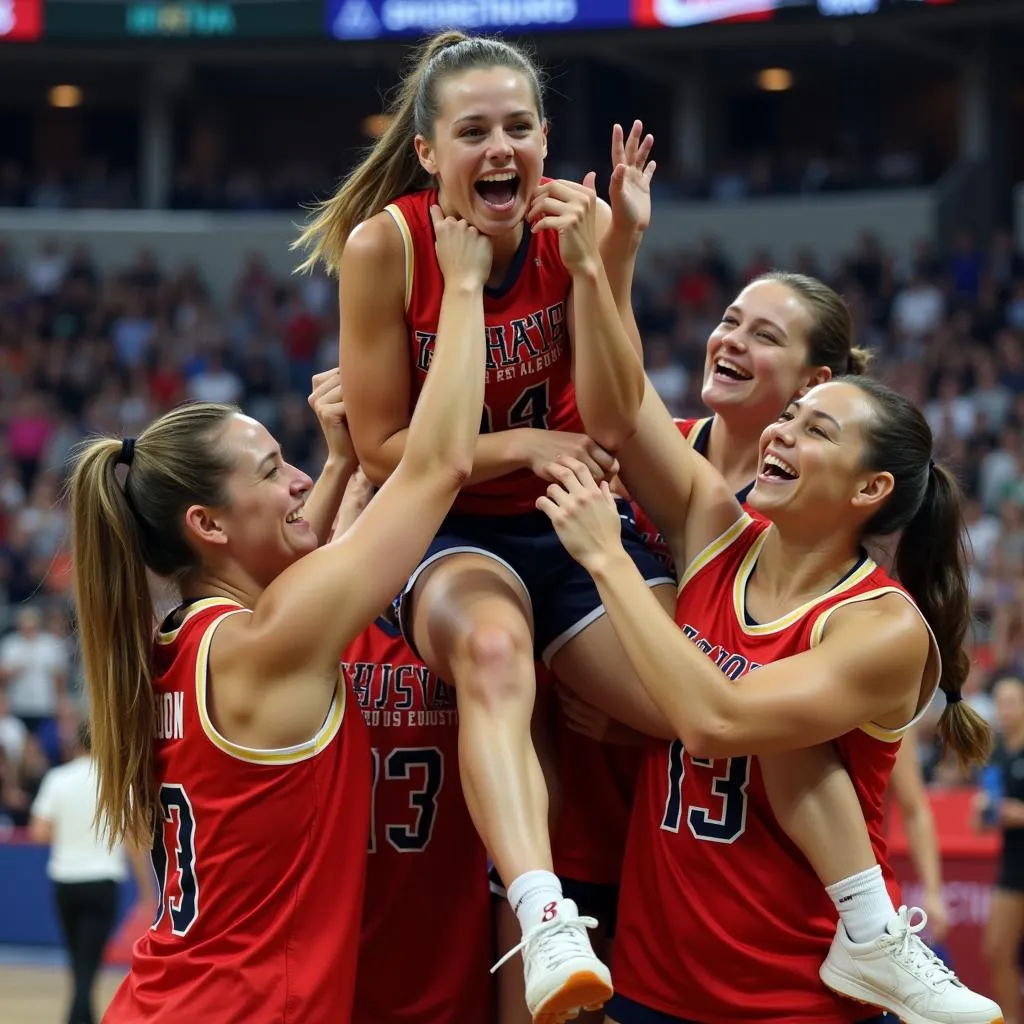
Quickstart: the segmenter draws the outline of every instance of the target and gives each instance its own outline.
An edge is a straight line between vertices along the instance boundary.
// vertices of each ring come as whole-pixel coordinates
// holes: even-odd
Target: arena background
[[[0,632],[16,631],[22,609],[36,606],[69,659],[68,696],[54,703],[48,728],[16,750],[0,745],[0,1023],[62,1020],[64,973],[45,869],[46,851],[28,842],[23,829],[28,803],[47,767],[65,758],[83,699],[69,617],[65,511],[59,497],[71,446],[92,430],[132,433],[166,406],[188,396],[236,399],[275,430],[292,462],[318,466],[318,438],[304,401],[310,374],[336,359],[337,310],[333,282],[290,275],[300,205],[325,194],[383,125],[382,100],[416,37],[450,25],[529,39],[549,71],[550,174],[578,179],[592,167],[607,182],[610,125],[640,116],[656,137],[655,209],[635,298],[653,380],[680,416],[698,411],[703,344],[731,289],[769,266],[815,272],[839,288],[854,307],[861,343],[875,349],[879,373],[920,402],[969,493],[977,626],[968,699],[991,719],[991,683],[1024,670],[1024,257],[1024,105],[1024,0],[235,0],[173,3],[115,0],[0,0]],[[981,938],[997,845],[969,828],[972,780],[938,758],[927,721],[919,745],[938,821],[953,929],[945,950],[968,984],[987,990]],[[104,999],[145,916],[130,915],[108,955]],[[914,878],[894,816],[894,857],[914,903]]]

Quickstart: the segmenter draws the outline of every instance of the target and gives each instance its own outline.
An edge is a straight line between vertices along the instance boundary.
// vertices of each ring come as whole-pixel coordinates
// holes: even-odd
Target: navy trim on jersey
[[[701,428],[691,445],[692,449],[702,456],[707,459],[712,425],[715,417],[710,417]],[[745,505],[750,493],[756,481],[752,481],[734,494],[739,504]],[[755,623],[748,623],[748,625],[755,625]]]
[[[505,278],[500,285],[494,287],[484,286],[484,295],[490,298],[499,299],[508,294],[518,281],[520,275],[525,264],[532,234],[529,221],[523,220],[523,232],[520,244],[507,273]]]
[[[860,556],[857,561],[845,575],[830,589],[834,589],[840,586],[856,572],[861,568],[869,557],[867,551],[862,549]],[[762,624],[754,620],[744,606],[744,612],[745,624],[749,627],[755,627]]]

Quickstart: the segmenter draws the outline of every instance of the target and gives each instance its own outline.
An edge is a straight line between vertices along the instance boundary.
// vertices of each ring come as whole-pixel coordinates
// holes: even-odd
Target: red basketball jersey
[[[584,429],[577,410],[571,374],[572,357],[566,319],[572,278],[560,257],[557,232],[546,230],[534,235],[524,221],[523,239],[503,286],[485,289],[484,298],[487,361],[483,433],[523,427],[580,432]],[[444,283],[436,257],[430,206],[437,203],[437,190],[431,189],[404,195],[386,208],[404,235],[406,262],[406,312],[413,369],[413,402],[417,399],[432,361]],[[505,515],[534,510],[534,503],[547,484],[528,470],[520,470],[497,479],[463,489],[455,505],[455,510],[484,515]]]
[[[280,750],[256,751],[233,743],[217,733],[207,706],[207,659],[214,630],[226,616],[246,612],[223,598],[192,603],[178,629],[157,635],[154,650],[154,697],[157,713],[155,756],[161,811],[152,855],[161,896],[156,921],[134,947],[131,969],[103,1020],[114,1023],[199,1021],[210,1024],[273,1020],[284,1024],[336,1024],[350,1021],[362,906],[370,784],[370,763],[366,730],[341,677],[323,726],[310,741]]]
[[[663,1013],[710,1024],[762,1024],[766,1021],[832,1024],[863,1019],[864,1007],[831,994],[821,983],[817,972],[829,949],[838,919],[833,904],[805,858],[782,832],[771,811],[755,757],[696,760],[675,743],[651,742],[642,766],[624,866],[613,974],[619,993]],[[743,595],[770,524],[744,517],[686,571],[675,611],[678,625],[733,680],[758,667],[808,650],[820,641],[831,613],[840,606],[903,590],[867,557],[832,591],[770,624],[752,625],[746,617]],[[899,892],[887,863],[882,828],[884,796],[902,733],[867,725],[834,741],[858,793],[877,859],[895,898]]]
[[[373,768],[373,803],[365,901],[353,1021],[357,1024],[489,1024],[493,1019],[493,985],[489,969],[493,959],[493,937],[486,853],[467,811],[460,783],[458,755],[458,714],[453,692],[418,660],[402,638],[374,624],[352,643],[343,656],[343,668],[369,725]]]

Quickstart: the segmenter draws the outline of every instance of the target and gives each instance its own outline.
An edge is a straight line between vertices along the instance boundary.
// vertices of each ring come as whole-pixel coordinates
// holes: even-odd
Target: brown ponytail
[[[347,237],[357,224],[381,212],[388,203],[406,193],[429,186],[431,179],[420,164],[413,144],[417,134],[431,140],[439,110],[438,87],[446,77],[476,68],[509,67],[523,74],[531,86],[540,119],[544,119],[540,75],[532,61],[521,49],[500,39],[467,36],[454,30],[435,35],[416,51],[410,67],[387,109],[392,121],[358,166],[342,181],[333,197],[314,205],[312,218],[291,247],[309,252],[297,271],[311,271],[321,260],[329,271],[336,274]]]
[[[146,568],[164,577],[183,577],[199,566],[183,535],[183,514],[190,504],[225,505],[224,479],[231,466],[213,444],[216,432],[236,410],[226,406],[200,404],[175,409],[151,424],[137,439],[123,488],[116,475],[124,450],[121,440],[106,437],[89,441],[82,447],[69,484],[75,606],[90,706],[90,735],[99,783],[97,825],[111,845],[127,840],[140,844],[151,837],[157,798],[152,757],[156,721],[151,686],[151,651],[156,621]]]
[[[903,395],[870,378],[854,376],[845,380],[870,396],[877,414],[865,434],[865,466],[893,474],[894,487],[883,507],[865,527],[866,538],[902,533],[894,557],[895,576],[911,595],[934,633],[942,662],[940,685],[948,700],[937,727],[942,743],[965,765],[985,763],[991,748],[991,732],[982,718],[961,699],[961,689],[970,669],[964,643],[971,619],[961,495],[956,479],[946,468],[931,461],[932,434],[921,412]]]
[[[847,362],[847,366],[845,371],[846,375],[861,375],[866,373],[872,357],[870,350],[857,346],[853,346],[850,351]]]

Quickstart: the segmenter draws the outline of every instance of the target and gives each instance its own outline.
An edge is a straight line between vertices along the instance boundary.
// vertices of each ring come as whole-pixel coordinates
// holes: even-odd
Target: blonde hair
[[[507,67],[522,73],[530,85],[539,117],[544,118],[541,77],[531,58],[517,46],[496,38],[467,36],[461,32],[451,31],[437,34],[419,48],[388,109],[391,120],[385,132],[376,141],[360,164],[345,177],[332,197],[313,206],[311,219],[290,248],[306,250],[308,254],[296,270],[311,271],[321,260],[329,271],[336,274],[347,237],[356,225],[380,212],[397,197],[430,185],[431,178],[420,164],[413,145],[417,134],[431,140],[439,111],[438,86],[448,77],[478,68]]]
[[[152,689],[152,644],[156,621],[146,568],[161,576],[182,578],[200,567],[198,559],[183,537],[183,514],[190,504],[226,505],[225,479],[232,463],[215,442],[226,420],[238,411],[232,407],[205,403],[178,407],[156,420],[137,438],[123,488],[116,471],[122,459],[123,442],[106,436],[84,443],[69,483],[75,606],[90,706],[90,735],[99,784],[97,824],[112,846],[123,841],[144,842],[152,835],[158,798],[151,756],[156,724]]]

